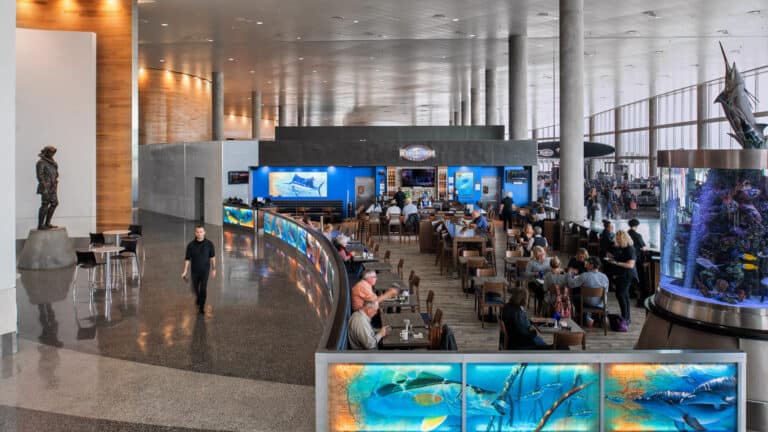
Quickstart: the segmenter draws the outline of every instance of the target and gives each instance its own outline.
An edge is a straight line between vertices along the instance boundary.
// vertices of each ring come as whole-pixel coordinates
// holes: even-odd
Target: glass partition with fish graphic
[[[292,171],[288,172],[269,172],[269,195],[276,198],[282,198],[301,197],[314,198],[318,197],[323,198],[328,196],[328,176],[327,172]]]
[[[466,378],[467,388],[466,431],[590,431],[599,430],[600,376],[599,364],[548,364],[516,363],[512,364],[468,364]]]
[[[328,431],[401,431],[405,430],[428,431],[461,431],[462,415],[462,369],[460,364],[334,364],[328,366],[328,387],[334,391],[328,393]],[[467,404],[489,405],[491,401],[490,394],[467,388]]]
[[[458,431],[489,432],[512,431],[701,431],[741,432],[746,430],[746,354],[742,352],[707,351],[651,350],[618,352],[509,352],[487,353],[409,352],[316,352],[316,429],[335,431]]]
[[[737,410],[738,382],[736,364],[639,364],[608,364],[605,369],[605,399],[606,431],[711,431],[730,432],[739,430]]]
[[[656,296],[656,304],[664,309],[685,317],[728,327],[764,330],[761,316],[768,307],[768,203],[768,177],[765,170],[753,169],[697,168],[661,167],[661,256],[660,295]],[[718,154],[701,156],[728,160],[739,155]],[[749,151],[763,153],[754,157],[768,157],[768,152],[756,150]],[[709,313],[712,308],[729,312],[714,314]],[[693,308],[675,306],[693,303]]]

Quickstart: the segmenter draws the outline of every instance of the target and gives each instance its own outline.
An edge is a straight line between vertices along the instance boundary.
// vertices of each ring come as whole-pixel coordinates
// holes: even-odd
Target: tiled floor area
[[[87,289],[80,288],[74,303],[70,286],[73,269],[49,271],[22,271],[18,286],[20,353],[0,360],[0,431],[161,431],[254,430],[295,431],[314,430],[314,352],[329,306],[320,295],[312,273],[305,271],[279,243],[239,231],[208,226],[208,237],[217,246],[219,273],[209,284],[208,310],[203,318],[196,314],[193,295],[180,279],[184,246],[193,237],[193,223],[142,212],[146,260],[141,284],[130,282],[126,290],[115,291],[107,320],[103,292],[97,292],[93,306],[88,303]],[[380,251],[391,249],[393,263],[404,257],[406,274],[413,268],[422,280],[422,305],[429,289],[436,291],[435,306],[443,309],[446,322],[454,328],[461,351],[496,351],[498,325],[481,326],[473,311],[473,302],[460,291],[459,280],[440,275],[432,254],[419,254],[417,244],[384,240]],[[589,350],[631,349],[643,324],[644,312],[635,308],[630,333],[590,332],[586,342]],[[87,275],[81,273],[77,282],[84,288]],[[610,309],[616,310],[615,299],[611,298]]]

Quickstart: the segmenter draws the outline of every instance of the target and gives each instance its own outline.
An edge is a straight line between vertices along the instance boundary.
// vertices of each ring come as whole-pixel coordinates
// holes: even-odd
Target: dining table
[[[391,264],[389,263],[378,261],[371,261],[363,264],[363,270],[366,271],[372,270],[378,273],[385,272],[391,272],[392,268]]]
[[[119,246],[112,246],[109,245],[105,246],[95,247],[91,249],[91,252],[102,255],[106,256],[105,286],[107,301],[111,301],[111,292],[113,288],[112,284],[111,271],[111,256],[124,250],[124,248]]]
[[[429,348],[430,343],[429,338],[429,329],[422,317],[419,313],[405,311],[401,313],[392,313],[382,314],[382,325],[391,327],[389,334],[381,340],[382,348],[387,349],[424,349]],[[409,320],[411,330],[408,334],[407,339],[403,338],[401,333],[405,330],[405,320]]]
[[[584,331],[572,318],[561,318],[558,323],[558,327],[555,327],[555,322],[554,318],[536,317],[531,319],[533,325],[542,336],[547,336],[551,339],[546,342],[551,343],[555,333],[559,332],[580,333],[584,333]],[[585,349],[586,339],[585,337],[582,341],[582,349]]]

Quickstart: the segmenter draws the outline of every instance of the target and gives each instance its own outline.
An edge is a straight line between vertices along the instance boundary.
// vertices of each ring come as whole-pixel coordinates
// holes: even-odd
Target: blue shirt
[[[487,233],[489,230],[489,225],[486,219],[483,215],[479,215],[473,222],[476,226],[478,231],[482,233]]]

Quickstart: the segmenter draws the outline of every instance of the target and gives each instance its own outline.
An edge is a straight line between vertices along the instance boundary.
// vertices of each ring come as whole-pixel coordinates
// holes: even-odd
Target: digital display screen
[[[421,187],[433,187],[435,184],[435,168],[421,168],[417,169],[401,169],[400,171],[402,187],[412,187],[416,186]]]

